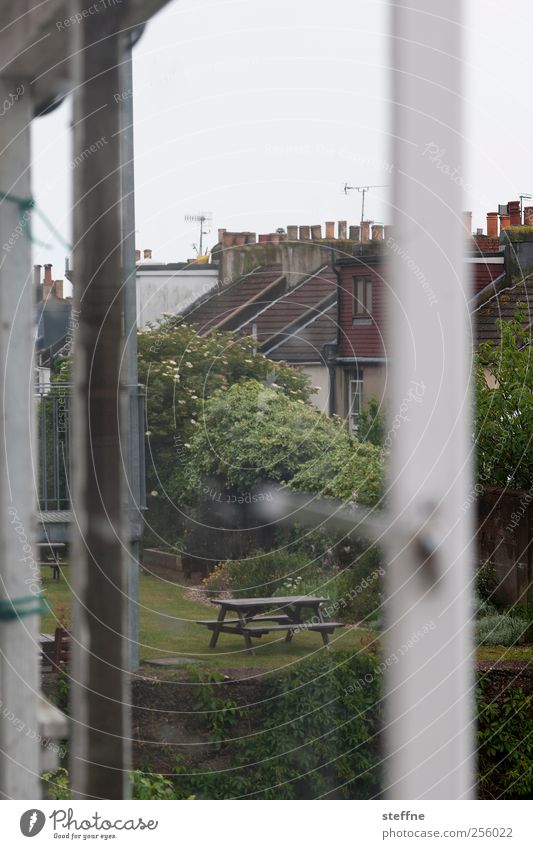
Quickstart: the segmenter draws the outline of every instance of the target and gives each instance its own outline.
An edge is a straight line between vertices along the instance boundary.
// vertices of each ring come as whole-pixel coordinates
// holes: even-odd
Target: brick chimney
[[[521,226],[521,222],[520,201],[508,201],[508,210],[510,221],[510,226]]]
[[[150,249],[144,249],[143,253],[143,257],[145,260],[150,259],[152,259],[152,250]]]
[[[296,225],[288,225],[287,228],[287,237],[289,241],[297,241],[298,237],[298,226]]]
[[[361,242],[368,242],[370,237],[370,221],[361,221]]]
[[[499,215],[500,223],[500,232],[510,226],[510,215],[508,214],[502,213]]]
[[[338,224],[338,236],[339,240],[346,240],[347,236],[347,221],[339,221]]]
[[[360,238],[360,227],[357,225],[351,225],[349,229],[349,239],[353,241],[359,242]]]
[[[52,264],[45,264],[44,267],[44,284],[52,284]]]
[[[141,258],[141,253],[140,249],[136,249],[135,252],[135,260],[136,262],[140,262]]]
[[[527,226],[533,226],[533,206],[529,206],[524,208],[524,224]]]
[[[313,225],[311,228],[312,237],[313,241],[318,241],[322,239],[322,228],[320,224],[318,225]]]
[[[488,212],[486,216],[487,222],[487,236],[491,238],[498,238],[498,212]]]
[[[325,221],[325,237],[327,240],[331,240],[335,238],[335,221]]]
[[[310,239],[310,226],[308,225],[300,225],[299,228],[299,236],[300,240],[304,240],[309,241]]]
[[[384,236],[384,225],[380,224],[374,224],[372,227],[372,240],[378,241],[382,241]]]

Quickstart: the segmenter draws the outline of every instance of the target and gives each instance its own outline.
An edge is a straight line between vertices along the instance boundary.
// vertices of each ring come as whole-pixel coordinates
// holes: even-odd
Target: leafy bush
[[[512,686],[506,689],[504,694],[492,699],[488,699],[486,683],[480,689],[478,695],[478,749],[479,793],[482,798],[510,799],[531,798],[533,791],[533,698],[518,687]]]
[[[132,798],[143,800],[172,800],[176,798],[175,786],[171,780],[161,774],[135,770],[130,773]],[[44,785],[44,798],[65,801],[71,799],[71,792],[69,782],[69,773],[64,767],[52,772],[44,773],[42,777]]]
[[[50,771],[43,773],[42,777],[43,785],[43,798],[53,800],[69,800],[71,796],[69,784],[69,777],[67,769],[60,768],[54,771]]]
[[[240,381],[252,379],[275,383],[286,397],[307,401],[312,391],[308,376],[282,362],[274,363],[260,353],[254,353],[255,340],[231,333],[211,332],[208,336],[200,337],[195,329],[182,321],[179,316],[171,316],[138,332],[138,356],[139,382],[146,387],[147,488],[148,504],[146,544],[170,548],[182,531],[183,518],[178,508],[183,504],[182,495],[188,481],[188,457],[190,440],[202,421],[204,404],[218,389],[223,391]],[[63,363],[58,379],[68,381],[71,366],[70,359]]]
[[[285,549],[269,552],[256,551],[246,560],[220,562],[203,582],[206,589],[214,593],[225,591],[236,597],[251,597],[296,595],[322,595],[328,598],[329,602],[324,609],[328,618],[351,622],[376,618],[381,608],[382,581],[383,573],[379,549],[369,548],[356,555],[353,561],[343,568],[335,556],[335,551],[329,551],[330,557],[311,556],[302,549],[293,550]]]
[[[531,366],[531,338],[530,323],[523,305],[519,305],[512,321],[495,320],[501,332],[500,345],[494,346],[487,342],[480,346],[476,362],[476,382],[477,398],[475,423],[478,464],[478,478],[484,486],[506,487],[529,490],[533,476],[533,453],[531,449],[531,434],[533,426],[533,370]]]
[[[199,685],[196,689],[195,709],[206,712],[209,731],[209,740],[220,745],[223,740],[227,738],[229,732],[236,720],[242,716],[243,712],[233,699],[218,695],[218,686],[211,686],[221,684],[225,680],[219,672],[200,669],[191,664],[188,668],[188,679]]]
[[[204,581],[205,587],[210,591],[229,591],[236,597],[264,597],[272,596],[289,581],[294,581],[305,574],[309,581],[311,568],[316,577],[316,569],[312,565],[308,569],[306,556],[301,552],[292,553],[285,550],[280,550],[267,553],[258,551],[252,553],[246,560],[238,561],[226,561],[219,564],[215,569]]]
[[[69,713],[70,701],[70,686],[71,678],[67,667],[65,663],[60,663],[54,692],[51,694],[51,699],[61,711],[67,714]]]
[[[477,619],[480,620],[490,616],[496,615],[498,612],[495,606],[490,602],[476,596],[474,599],[474,603],[473,608]]]
[[[493,614],[480,619],[477,624],[477,640],[480,645],[498,645],[508,647],[521,644],[526,641],[526,636],[530,624],[528,620],[517,615],[512,616],[505,614]]]
[[[343,621],[350,622],[364,621],[368,625],[381,618],[382,594],[382,580],[384,573],[382,566],[381,555],[378,549],[373,547],[361,553],[350,568],[347,568],[335,578],[336,590],[336,595],[333,601],[333,613],[332,618],[339,618]]]
[[[296,488],[351,501],[355,492],[359,501],[374,505],[381,492],[383,472],[379,449],[367,443],[360,443],[348,433],[340,420],[327,418],[301,399],[290,400],[274,383],[267,387],[257,381],[248,381],[231,387],[228,391],[215,394],[204,406],[203,427],[197,429],[192,439],[187,477],[189,495],[193,500],[207,481],[214,479],[226,481],[226,487],[244,497],[255,489],[259,481],[272,480],[282,483],[290,482]]]
[[[498,583],[494,562],[488,560],[483,563],[478,564],[475,576],[476,593],[482,601],[491,602]]]
[[[131,772],[131,788],[132,798],[142,800],[172,800],[176,798],[174,784],[170,779],[160,774],[135,770]]]
[[[177,797],[182,799],[191,794],[198,798],[213,799],[245,798],[262,799],[309,799],[321,797],[347,799],[368,799],[380,792],[380,769],[379,734],[381,726],[381,694],[380,673],[373,658],[336,653],[335,659],[323,656],[305,661],[289,671],[272,679],[253,722],[254,734],[235,734],[231,744],[231,767],[220,771],[207,772],[190,768],[179,759],[176,770]]]
[[[360,412],[357,421],[357,431],[359,439],[364,442],[369,442],[379,447],[383,446],[385,440],[386,428],[386,419],[376,398],[372,397]]]

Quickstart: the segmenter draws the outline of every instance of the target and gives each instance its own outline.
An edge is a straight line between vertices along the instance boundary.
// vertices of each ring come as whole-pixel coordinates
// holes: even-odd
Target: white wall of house
[[[305,365],[301,367],[302,371],[310,377],[312,387],[319,387],[318,391],[312,395],[310,399],[314,406],[322,412],[328,415],[329,409],[329,373],[327,367],[320,365]]]
[[[176,314],[192,303],[197,298],[206,293],[217,284],[217,268],[199,266],[180,269],[155,269],[147,265],[138,265],[136,278],[137,300],[137,321],[138,327],[144,327],[149,322],[155,322],[163,313]]]

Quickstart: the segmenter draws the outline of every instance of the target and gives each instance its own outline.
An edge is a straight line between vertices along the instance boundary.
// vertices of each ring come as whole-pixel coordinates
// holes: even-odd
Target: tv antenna
[[[526,199],[532,199],[533,196],[530,194],[521,194],[519,195],[520,201],[520,217],[522,222],[523,214],[523,200]]]
[[[376,188],[389,187],[385,184],[374,185],[360,186],[349,186],[346,182],[344,188],[344,192],[346,196],[349,190],[357,190],[362,196],[361,217],[360,222],[362,226],[364,219],[365,200],[366,194],[370,189]]]
[[[203,236],[210,233],[209,225],[212,218],[212,213],[202,213],[185,215],[184,220],[188,222],[200,223],[199,247],[199,251],[196,245],[193,245],[198,255],[203,255]],[[203,228],[207,225],[207,229]]]

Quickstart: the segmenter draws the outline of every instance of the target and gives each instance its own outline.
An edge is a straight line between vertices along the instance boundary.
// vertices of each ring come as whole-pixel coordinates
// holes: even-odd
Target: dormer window
[[[366,276],[353,277],[353,317],[363,319],[372,317],[372,281],[370,277]]]

